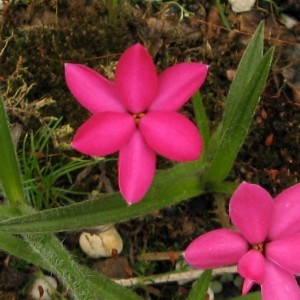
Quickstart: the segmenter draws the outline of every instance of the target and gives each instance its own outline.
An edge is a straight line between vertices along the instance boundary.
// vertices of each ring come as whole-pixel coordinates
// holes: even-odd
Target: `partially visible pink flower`
[[[169,68],[157,75],[154,63],[150,55],[144,47],[139,44],[135,44],[126,50],[122,55],[117,65],[114,82],[110,82],[106,78],[84,65],[66,63],[65,68],[66,81],[70,90],[74,96],[92,115],[78,130],[71,145],[78,151],[88,155],[103,156],[119,151],[119,185],[122,195],[129,204],[135,203],[141,200],[149,188],[154,177],[157,153],[173,160],[184,162],[198,159],[203,147],[201,137],[195,125],[183,115],[177,112],[201,86],[207,75],[208,66],[200,63],[180,63]]]
[[[244,277],[243,294],[248,293],[254,283],[260,284],[262,291],[262,300],[281,300],[285,299],[294,300],[300,300],[300,291],[293,274],[300,275],[300,183],[285,190],[273,199],[268,192],[258,185],[243,182],[234,193],[230,201],[229,212],[232,222],[238,230],[220,229],[209,232],[200,236],[190,244],[184,253],[185,260],[192,266],[203,269],[210,269],[237,263],[239,274]]]

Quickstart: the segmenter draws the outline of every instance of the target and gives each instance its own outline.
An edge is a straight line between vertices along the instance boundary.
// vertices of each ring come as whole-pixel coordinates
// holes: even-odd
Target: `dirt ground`
[[[220,9],[213,1],[120,1],[116,6],[113,1],[87,0],[26,0],[6,2],[0,15],[0,86],[3,92],[10,119],[13,124],[20,124],[22,129],[21,139],[30,130],[36,131],[52,117],[63,116],[62,125],[75,129],[87,118],[87,113],[72,97],[65,84],[63,69],[65,61],[85,64],[112,79],[117,60],[124,49],[138,41],[146,46],[154,58],[159,71],[175,63],[185,61],[199,61],[210,65],[208,78],[201,90],[212,132],[221,118],[231,80],[251,35],[261,20],[265,20],[265,47],[276,46],[276,51],[270,76],[253,120],[250,132],[239,154],[230,176],[231,180],[238,182],[244,180],[259,183],[274,195],[300,180],[300,29],[300,5],[295,1],[259,1],[251,11],[243,13],[234,13],[229,4],[224,4],[222,12],[230,27],[226,26],[221,18]],[[193,238],[206,231],[221,226],[226,220],[225,212],[226,203],[216,203],[210,194],[200,198],[193,199],[133,221],[117,225],[126,243],[123,254],[127,262],[117,262],[115,267],[118,272],[136,275],[149,275],[173,271],[176,265],[173,252],[183,250]],[[4,253],[0,253],[0,299],[26,299],[26,290],[30,283],[30,278],[37,268]],[[76,189],[87,191],[116,189],[115,161],[85,170],[85,178],[77,182]],[[167,282],[159,285],[141,287],[138,291],[145,299],[185,299],[191,284],[181,285]],[[82,262],[92,266],[95,262],[84,257],[78,248],[78,232],[62,236],[66,245]],[[235,276],[229,280],[217,278],[223,285],[222,296],[216,299],[227,299],[241,292],[234,284]],[[166,260],[149,262],[138,258],[139,253],[160,252],[167,256]],[[295,25],[288,29],[282,22],[282,12],[294,18]],[[67,157],[76,155],[74,151],[66,147],[52,150]],[[68,146],[73,134],[65,134],[60,143]],[[159,167],[167,167],[169,163],[160,158]],[[106,268],[111,269],[116,260],[108,260]],[[61,299],[67,299],[67,293],[61,288]],[[192,112],[188,104],[185,112]]]

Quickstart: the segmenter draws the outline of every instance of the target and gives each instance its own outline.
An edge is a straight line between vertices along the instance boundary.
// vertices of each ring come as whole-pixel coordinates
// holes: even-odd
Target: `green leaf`
[[[202,97],[199,91],[193,96],[192,101],[193,107],[195,115],[196,121],[197,126],[201,134],[203,141],[204,145],[208,145],[209,137],[209,126],[208,119],[206,114],[204,105],[203,104]],[[205,146],[204,149],[205,151]]]
[[[0,220],[3,220],[15,217],[20,215],[20,211],[15,206],[5,205],[0,205]]]
[[[250,127],[253,115],[267,79],[273,55],[274,49],[270,49],[263,57],[260,61],[248,84],[245,86],[235,113],[231,114],[231,118],[228,122],[228,124],[223,123],[222,129],[217,132],[217,136],[212,137],[212,143],[210,147],[211,150],[214,154],[210,165],[205,175],[208,182],[215,182],[224,180],[232,168],[234,161],[242,145]]]
[[[121,299],[128,300],[142,300],[135,293],[120,286],[103,276],[96,274],[91,270],[82,267],[77,264],[70,255],[63,247],[56,237],[52,235],[35,235],[31,234],[29,235],[23,235],[26,241],[36,255],[43,260],[43,264],[47,266],[47,269],[56,274],[64,284],[66,286],[71,290],[73,298],[76,300],[94,300],[99,297],[106,300],[117,300]]]
[[[251,79],[255,71],[259,65],[263,55],[264,28],[264,23],[262,22],[258,26],[249,43],[239,64],[235,77],[230,87],[224,112],[222,123],[223,130],[227,130],[231,125],[232,120],[236,114],[240,114],[241,110],[240,111],[241,106],[246,100],[242,98],[245,88]]]
[[[178,203],[185,199],[199,195],[204,193],[201,183],[197,162],[180,164],[168,170],[162,171],[157,174],[152,187],[145,198],[139,203],[129,207],[119,193],[102,196],[95,200],[89,200],[79,203],[63,207],[56,208],[30,214],[24,216],[2,221],[0,223],[0,230],[19,233],[40,232],[49,232],[62,231],[95,226],[104,224],[124,221],[144,215],[156,210]]]
[[[82,271],[75,262],[70,256],[63,248],[61,244],[54,236],[48,235],[34,235],[22,235],[32,250],[33,253],[43,260],[44,264],[63,281],[64,285],[68,287],[71,290],[73,298],[78,300],[83,299],[89,299],[91,300],[96,298],[95,292],[91,290],[90,283],[86,279]]]
[[[203,300],[207,299],[207,293],[208,289],[212,276],[212,270],[205,270],[197,280],[194,285],[187,298],[187,300]]]
[[[206,184],[205,189],[206,193],[215,193],[222,194],[227,196],[231,196],[238,186],[240,184],[236,182],[227,181],[223,181],[221,182],[210,182]]]
[[[250,293],[245,296],[240,296],[232,298],[232,300],[261,300],[261,293],[259,292],[253,292],[255,293]]]
[[[6,197],[12,205],[17,205],[21,203],[25,203],[25,197],[22,184],[21,175],[19,169],[16,155],[13,143],[8,124],[7,118],[4,107],[2,96],[0,91],[0,146],[0,181]]]
[[[118,285],[102,275],[86,267],[77,265],[55,237],[51,236],[37,236],[29,235],[26,237],[27,243],[19,237],[6,233],[0,231],[0,249],[18,257],[28,262],[54,273],[70,288],[69,281],[73,279],[76,280],[72,285],[80,284],[84,289],[88,289],[90,290],[101,299],[112,300],[117,300],[121,299],[128,300],[142,300],[135,293]],[[68,273],[66,280],[62,277],[64,273]],[[95,300],[95,295],[91,298],[80,298]],[[69,272],[74,272],[75,270],[76,274],[69,274]],[[85,291],[86,296],[89,291]],[[79,275],[81,277],[78,282]],[[74,290],[77,290],[76,285]],[[70,263],[72,267],[70,269]],[[36,241],[38,238],[39,242]]]
[[[20,258],[30,263],[32,263],[37,266],[40,266],[44,268],[47,268],[42,259],[34,253],[33,252],[26,242],[21,239],[21,238],[8,233],[2,232],[0,232],[0,249],[10,254]]]
[[[236,113],[240,113],[240,106],[245,102],[242,96],[246,86],[249,82],[253,74],[255,69],[258,65],[263,55],[263,48],[264,26],[262,22],[253,35],[248,45],[240,62],[234,79],[230,87],[229,91],[222,121],[217,128],[210,140],[209,150],[208,152],[210,157],[207,158],[208,161],[213,159],[215,153],[218,149],[222,135],[229,130],[232,126],[232,121],[235,117]]]

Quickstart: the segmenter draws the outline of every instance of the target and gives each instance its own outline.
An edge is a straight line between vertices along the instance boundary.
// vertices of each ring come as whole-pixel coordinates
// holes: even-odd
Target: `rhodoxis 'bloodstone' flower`
[[[229,212],[232,222],[238,230],[220,229],[209,232],[200,236],[189,245],[184,254],[186,261],[191,265],[198,268],[209,269],[237,263],[240,275],[244,277],[243,294],[247,293],[255,282],[260,284],[262,289],[262,299],[267,300],[280,300],[285,299],[300,300],[300,291],[293,274],[300,275],[300,183],[285,190],[273,199],[267,191],[258,185],[243,182],[234,193],[230,201]]]
[[[156,160],[156,153],[173,160],[184,162],[198,159],[203,147],[201,137],[195,125],[183,115],[177,112],[201,86],[207,74],[208,66],[200,63],[180,63],[169,68],[157,75],[154,63],[150,55],[144,47],[139,44],[135,44],[126,50],[122,55],[117,65],[114,82],[111,82],[101,75],[83,65],[66,63],[65,68],[66,83],[75,98],[93,114],[78,130],[73,140],[72,146],[78,151],[88,155],[103,156],[119,151],[119,185],[122,195],[129,204],[138,202],[145,194],[149,188],[154,177]]]

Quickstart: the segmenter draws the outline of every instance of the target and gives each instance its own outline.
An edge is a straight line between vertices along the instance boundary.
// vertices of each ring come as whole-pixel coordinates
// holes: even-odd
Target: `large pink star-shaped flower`
[[[169,68],[157,75],[154,63],[150,55],[144,47],[139,44],[135,44],[126,50],[122,55],[117,65],[114,82],[111,82],[101,75],[84,65],[67,63],[65,67],[66,82],[74,97],[93,114],[78,130],[73,140],[72,146],[81,153],[96,156],[104,156],[119,151],[119,159],[118,170],[120,192],[129,204],[135,203],[142,199],[149,188],[154,177],[156,161],[156,153],[173,160],[184,162],[198,159],[202,150],[202,140],[197,128],[188,118],[177,112],[201,86],[207,74],[208,66],[200,63],[180,63]]]
[[[192,266],[203,269],[209,269],[238,263],[238,273],[245,278],[242,293],[246,294],[255,282],[260,284],[262,289],[262,299],[267,300],[281,300],[285,299],[294,300],[300,300],[300,291],[293,274],[300,275],[300,183],[285,190],[273,199],[267,191],[258,185],[243,182],[234,193],[230,201],[229,212],[232,222],[238,230],[220,229],[209,232],[200,236],[190,244],[184,253],[185,260]]]

